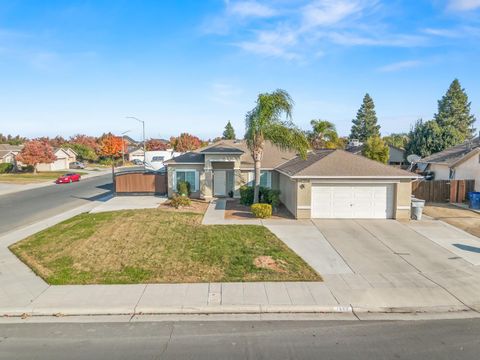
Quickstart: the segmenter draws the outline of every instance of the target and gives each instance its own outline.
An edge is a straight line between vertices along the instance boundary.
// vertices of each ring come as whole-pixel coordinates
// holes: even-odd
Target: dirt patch
[[[255,219],[254,215],[250,212],[250,207],[240,204],[240,201],[237,199],[227,200],[225,214],[225,219],[234,219],[238,220],[247,219]],[[277,210],[272,215],[269,219],[294,219],[293,215],[287,210],[282,203]]]
[[[209,202],[200,200],[196,200],[192,199],[191,201],[191,205],[186,207],[181,207],[177,209],[169,205],[169,201],[165,201],[167,202],[161,204],[158,208],[160,210],[165,210],[177,212],[192,212],[202,214],[204,214],[208,208]]]
[[[284,273],[286,272],[285,268],[286,264],[284,261],[280,260],[275,260],[270,256],[260,256],[254,259],[254,265],[258,268],[266,269],[271,270],[277,272]]]
[[[424,214],[435,219],[440,220],[459,228],[475,236],[480,237],[480,214],[469,210],[460,208],[449,204],[442,204],[430,203],[425,206]]]

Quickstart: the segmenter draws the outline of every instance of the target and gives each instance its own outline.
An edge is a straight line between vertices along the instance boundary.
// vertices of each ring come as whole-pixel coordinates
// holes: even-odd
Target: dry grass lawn
[[[221,225],[209,226],[201,225],[202,213],[180,212],[157,209],[148,209],[89,214],[82,214],[34,235],[9,247],[14,253],[50,284],[89,284],[144,283],[210,282],[231,281],[309,281],[322,279],[309,266],[265,227],[244,225]],[[274,260],[267,266],[258,261],[266,257]]]
[[[54,181],[60,176],[66,173],[73,172],[77,173],[81,175],[85,175],[87,173],[74,170],[66,170],[62,171],[40,172],[36,174],[30,173],[18,173],[0,174],[0,183],[26,184],[39,183],[41,182]]]
[[[425,206],[424,213],[433,218],[444,221],[469,233],[480,238],[480,214],[448,204],[442,204],[430,203]]]

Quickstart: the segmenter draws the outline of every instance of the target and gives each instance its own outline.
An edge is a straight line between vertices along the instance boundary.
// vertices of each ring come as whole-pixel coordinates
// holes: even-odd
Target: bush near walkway
[[[272,281],[317,281],[322,279],[307,264],[265,227],[249,225],[201,225],[202,214],[153,209],[89,214],[82,214],[36,234],[11,246],[11,250],[40,276],[51,284],[173,283],[186,282]],[[277,262],[277,267],[268,268],[258,267],[259,259],[270,257]]]

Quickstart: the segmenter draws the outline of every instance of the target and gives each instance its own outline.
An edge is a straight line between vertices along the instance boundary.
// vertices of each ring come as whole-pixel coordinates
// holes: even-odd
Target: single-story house
[[[183,153],[176,152],[172,149],[167,149],[169,150],[147,151],[145,153],[145,167],[150,170],[159,171],[165,168],[164,162],[173,158],[181,155]],[[143,162],[143,157],[142,160]]]
[[[138,160],[144,161],[144,152],[143,148],[137,148],[139,147],[135,148],[129,149],[128,155],[128,159],[129,161]]]
[[[261,171],[261,185],[281,190],[281,202],[297,219],[320,218],[392,218],[397,219],[410,217],[411,189],[411,182],[419,176],[395,167],[385,165],[342,150],[318,150],[309,152],[307,158],[303,159],[293,152],[284,151],[266,142]],[[190,183],[193,197],[209,199],[213,197],[233,196],[239,198],[239,188],[244,184],[252,185],[254,177],[254,164],[250,153],[244,141],[224,140],[195,151],[186,153],[167,161],[168,193],[170,197],[174,195],[178,180],[185,180]]]
[[[389,154],[388,165],[402,167],[406,166],[408,163],[406,159],[406,150],[396,147],[392,145],[388,145],[389,147]],[[346,151],[359,155],[362,155],[362,153],[364,146],[361,142],[357,145],[353,146],[347,146]]]
[[[431,172],[434,176],[434,180],[475,180],[475,190],[480,192],[480,136],[474,139],[433,154],[418,161],[417,168],[425,172]]]
[[[51,163],[41,163],[37,165],[37,171],[54,171],[65,170],[69,169],[69,164],[76,161],[76,157],[77,155],[75,151],[69,148],[54,148],[53,150],[56,157],[55,161]]]
[[[22,149],[22,146],[13,145],[7,144],[0,144],[0,163],[8,163],[15,164],[15,158]]]

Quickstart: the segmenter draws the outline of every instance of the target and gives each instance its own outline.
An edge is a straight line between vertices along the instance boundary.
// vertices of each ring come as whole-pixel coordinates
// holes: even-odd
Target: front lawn
[[[58,171],[38,172],[37,174],[29,173],[16,173],[0,174],[0,182],[5,183],[26,184],[43,182],[56,180],[60,176],[67,173],[77,173],[81,175],[87,174],[88,173],[74,170],[64,170],[62,171]]]
[[[308,265],[265,227],[245,225],[219,225],[211,226],[201,225],[202,214],[151,209],[88,214],[82,214],[34,235],[9,247],[14,253],[50,284],[91,284],[146,283],[213,282],[252,281],[318,281],[322,279]]]

